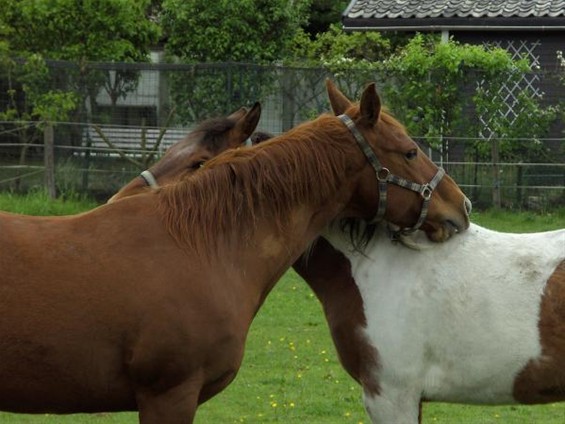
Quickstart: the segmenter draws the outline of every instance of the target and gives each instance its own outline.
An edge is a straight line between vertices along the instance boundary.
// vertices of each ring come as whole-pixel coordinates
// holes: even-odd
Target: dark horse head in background
[[[197,126],[194,130],[190,131],[184,139],[171,146],[159,161],[131,181],[110,198],[108,202],[112,202],[128,196],[142,192],[148,187],[162,186],[179,179],[196,170],[209,159],[216,156],[227,149],[239,147],[250,138],[259,121],[261,113],[261,107],[259,103],[255,103],[250,109],[243,107],[226,117],[219,117],[208,119]]]

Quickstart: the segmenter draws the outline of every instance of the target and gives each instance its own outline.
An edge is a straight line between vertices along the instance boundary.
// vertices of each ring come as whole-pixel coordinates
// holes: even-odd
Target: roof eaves
[[[565,17],[559,18],[538,18],[534,19],[524,18],[491,18],[487,19],[467,18],[416,18],[412,19],[400,18],[393,19],[387,18],[357,18],[353,19],[343,16],[342,21],[344,30],[349,31],[371,30],[376,31],[433,31],[450,30],[473,31],[500,31],[504,30],[521,31],[565,31]]]

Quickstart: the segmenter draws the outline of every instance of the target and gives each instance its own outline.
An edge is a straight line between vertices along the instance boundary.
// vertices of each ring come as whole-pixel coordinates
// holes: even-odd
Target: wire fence
[[[523,208],[539,210],[565,206],[565,162],[549,163],[503,163],[454,161],[442,162],[435,160],[438,164],[443,166],[458,183],[477,208],[487,208],[493,205],[493,194],[497,189],[502,200],[502,206],[508,208]],[[171,139],[158,148],[157,155],[149,162],[143,162],[154,151],[138,146],[128,148],[125,152],[128,157],[136,159],[136,163],[126,160],[117,153],[115,149],[103,145],[93,146],[77,146],[59,145],[55,146],[56,165],[55,170],[55,181],[59,193],[86,194],[102,202],[106,200],[121,187],[156,160],[176,140]],[[0,190],[23,192],[43,187],[45,178],[45,167],[43,163],[43,143],[25,144],[2,143],[0,147],[0,157],[3,158],[0,167]],[[177,128],[178,134],[183,134],[190,129],[182,130]],[[21,161],[21,150],[25,150],[24,161]]]
[[[156,160],[163,152],[205,118],[227,114],[261,100],[262,114],[258,129],[279,134],[330,109],[323,81],[329,77],[349,96],[356,99],[367,81],[377,81],[378,89],[386,104],[391,100],[392,84],[401,84],[401,79],[366,71],[331,72],[327,69],[309,69],[239,64],[206,64],[184,65],[158,64],[91,64],[87,75],[71,63],[50,61],[50,78],[46,79],[44,91],[74,92],[78,101],[66,120],[54,122],[55,160],[55,180],[58,192],[86,194],[103,202],[139,172]],[[484,121],[468,103],[482,75],[470,72],[462,80],[460,97],[465,104],[454,104],[453,108],[462,110],[464,119],[447,134],[435,134],[432,138],[411,132],[427,154],[450,173],[478,208],[488,207],[498,202],[504,207],[542,209],[565,205],[565,143],[562,113],[558,113],[544,132],[528,136],[496,137],[485,132]],[[29,105],[21,83],[15,78],[8,80],[0,71],[0,190],[24,191],[43,186],[45,173],[42,123],[29,118]],[[539,103],[544,107],[558,108],[565,95],[565,87],[559,74],[539,73],[537,90],[546,93]],[[414,122],[400,107],[391,111],[410,128]],[[508,103],[500,98],[500,110],[507,114]],[[493,157],[494,145],[500,148],[500,155]]]

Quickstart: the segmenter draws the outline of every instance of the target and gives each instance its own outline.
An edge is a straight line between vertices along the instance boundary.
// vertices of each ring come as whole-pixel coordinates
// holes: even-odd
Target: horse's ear
[[[361,119],[365,121],[369,125],[375,125],[378,120],[380,114],[381,108],[381,103],[379,95],[377,93],[375,83],[371,83],[364,90],[361,98],[360,105]]]
[[[326,87],[330,103],[332,110],[336,116],[344,113],[352,104],[350,100],[340,91],[330,79],[326,79]]]
[[[256,102],[251,109],[241,108],[245,109],[245,113],[237,120],[236,124],[230,133],[229,142],[230,147],[238,147],[250,137],[257,127],[261,114],[261,106],[259,102]],[[239,111],[229,116],[231,117],[239,112]]]
[[[248,112],[248,108],[244,107],[241,107],[241,108],[229,115],[227,118],[231,120],[236,121],[240,119]]]

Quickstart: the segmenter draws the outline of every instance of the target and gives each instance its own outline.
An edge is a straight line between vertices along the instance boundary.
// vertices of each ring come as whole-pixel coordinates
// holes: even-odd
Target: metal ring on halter
[[[390,174],[390,170],[387,168],[383,167],[376,171],[376,177],[378,181],[387,181]]]
[[[420,192],[421,196],[426,200],[429,200],[431,197],[433,192],[433,188],[428,184],[424,184],[421,189]]]

